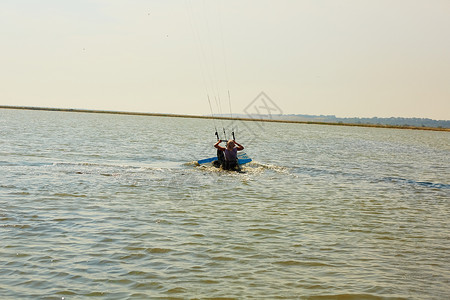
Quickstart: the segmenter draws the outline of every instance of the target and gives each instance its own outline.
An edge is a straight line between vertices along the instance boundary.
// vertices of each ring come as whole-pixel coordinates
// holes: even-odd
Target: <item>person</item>
[[[222,166],[223,169],[228,170],[241,171],[240,167],[238,163],[237,155],[237,151],[241,151],[245,148],[234,140],[228,140],[225,148],[219,145],[223,140],[219,140],[213,147],[217,148],[218,163],[215,164],[216,168]]]

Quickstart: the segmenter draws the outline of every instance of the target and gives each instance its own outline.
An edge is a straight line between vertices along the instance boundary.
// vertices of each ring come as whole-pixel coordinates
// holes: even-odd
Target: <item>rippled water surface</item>
[[[217,125],[237,128],[237,137],[255,161],[245,166],[245,174],[220,171],[212,167],[197,167],[192,161],[213,156],[214,126],[212,120],[76,113],[0,110],[0,295],[2,299],[68,299],[98,298],[113,299],[265,298],[270,299],[444,299],[450,296],[450,133],[440,132],[331,126],[237,122]]]

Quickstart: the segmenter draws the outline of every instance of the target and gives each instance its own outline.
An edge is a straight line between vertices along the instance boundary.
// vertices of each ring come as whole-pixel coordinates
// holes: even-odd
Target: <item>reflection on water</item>
[[[449,254],[450,138],[447,132],[426,132],[385,129],[285,124],[264,124],[257,139],[243,130],[237,136],[254,162],[245,166],[245,174],[221,171],[212,167],[196,167],[193,161],[214,155],[214,137],[209,120],[47,112],[0,111],[1,140],[0,177],[0,270],[1,275],[0,294],[4,298],[75,299],[98,296],[110,299],[143,298],[220,298],[397,299],[447,298],[449,291]],[[191,136],[179,137],[181,131]]]

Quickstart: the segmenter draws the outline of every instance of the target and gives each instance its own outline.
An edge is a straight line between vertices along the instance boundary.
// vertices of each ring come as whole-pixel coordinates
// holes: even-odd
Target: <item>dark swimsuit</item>
[[[233,148],[233,150],[224,149],[226,150],[224,151],[223,151],[219,149],[217,150],[217,154],[218,160],[213,163],[217,167],[223,166],[221,167],[225,170],[229,170],[240,171],[240,169],[237,158],[237,148]]]
[[[232,170],[239,171],[240,169],[238,164],[237,155],[237,148],[233,148],[231,151],[227,149],[225,149],[224,154],[224,161],[222,165],[222,168],[226,170]]]

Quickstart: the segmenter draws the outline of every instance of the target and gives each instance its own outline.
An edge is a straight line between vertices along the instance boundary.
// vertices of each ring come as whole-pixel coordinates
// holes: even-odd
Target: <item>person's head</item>
[[[227,143],[227,149],[231,150],[232,149],[235,147],[235,144],[233,140],[229,140]]]

